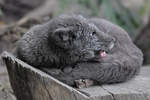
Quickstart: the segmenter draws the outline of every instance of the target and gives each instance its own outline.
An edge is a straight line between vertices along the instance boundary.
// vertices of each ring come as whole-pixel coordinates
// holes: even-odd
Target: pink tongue
[[[101,51],[100,53],[101,57],[106,57],[107,55],[105,51]]]

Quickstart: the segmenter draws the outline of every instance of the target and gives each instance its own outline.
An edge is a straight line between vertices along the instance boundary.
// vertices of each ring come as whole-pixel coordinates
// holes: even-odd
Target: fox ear
[[[59,39],[63,41],[68,41],[69,39],[69,35],[70,29],[68,28],[59,28],[54,31],[54,35]]]

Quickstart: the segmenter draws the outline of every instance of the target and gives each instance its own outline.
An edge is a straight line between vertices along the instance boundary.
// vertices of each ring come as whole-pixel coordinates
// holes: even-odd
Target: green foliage
[[[59,0],[60,8],[59,14],[60,13],[64,13],[65,8],[69,8],[68,7],[70,4],[72,0]]]
[[[75,6],[76,5],[77,5],[83,9],[80,9],[86,11],[84,12],[90,11],[91,13],[90,17],[91,16],[97,16],[99,12],[98,13],[99,9],[99,7],[98,3],[99,5],[98,1],[100,0],[96,1],[98,0],[59,0],[60,10],[59,9],[58,14],[64,13],[66,9],[67,10],[70,10],[70,8]]]
[[[60,9],[57,14],[58,15],[63,13],[68,10],[68,11],[72,10],[69,8],[79,8],[77,12],[84,11],[82,12],[87,13],[88,16],[97,16],[101,15],[106,19],[107,19],[116,24],[117,24],[123,28],[129,33],[133,40],[135,38],[137,34],[136,34],[139,28],[140,27],[144,24],[141,23],[143,22],[141,16],[142,15],[143,15],[148,7],[150,8],[150,0],[147,0],[147,2],[138,12],[134,11],[131,9],[125,7],[120,0],[58,0],[60,5],[59,7]],[[81,7],[81,11],[80,9]],[[89,13],[90,11],[90,15]]]
[[[91,16],[98,16],[99,11],[98,13],[99,9],[98,1],[94,0],[78,0],[79,4],[87,8],[88,9],[90,9],[92,13]]]
[[[145,2],[143,6],[141,8],[139,12],[143,17],[149,10],[150,8],[150,0],[145,0]]]
[[[113,0],[114,3],[115,1],[115,5],[113,5],[113,3],[109,0],[103,0],[102,5],[103,12],[103,16],[107,19],[117,24],[123,28],[129,33],[133,40],[136,36],[136,32],[138,28],[142,25],[142,20],[140,16],[140,14],[139,16],[137,12],[136,14],[136,12],[124,7],[122,3],[121,4],[120,0]]]

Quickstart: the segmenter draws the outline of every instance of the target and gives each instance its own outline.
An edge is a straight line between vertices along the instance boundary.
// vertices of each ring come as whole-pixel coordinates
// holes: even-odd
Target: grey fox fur
[[[84,79],[89,79],[94,81],[100,84],[104,84],[123,82],[128,80],[135,76],[139,71],[143,61],[143,55],[141,51],[134,45],[132,41],[128,35],[128,33],[118,26],[113,24],[106,20],[97,18],[87,19],[79,15],[62,15],[64,16],[57,17],[44,24],[35,26],[28,31],[18,42],[17,53],[18,58],[37,68],[44,69],[50,74],[54,77],[63,82],[69,85],[74,85],[75,80]],[[105,56],[102,56],[101,53],[105,54]]]

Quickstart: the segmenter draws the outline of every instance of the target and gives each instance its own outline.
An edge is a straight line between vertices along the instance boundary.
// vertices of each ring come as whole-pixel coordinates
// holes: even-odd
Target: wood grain
[[[78,89],[73,88],[61,82],[47,74],[35,68],[16,58],[12,55],[4,51],[3,56],[3,60],[5,61],[7,68],[11,85],[14,92],[18,100],[150,100],[150,67],[148,67],[142,68],[141,72],[138,76],[133,79],[129,81],[124,83],[107,85],[97,86],[93,86],[88,88]]]

